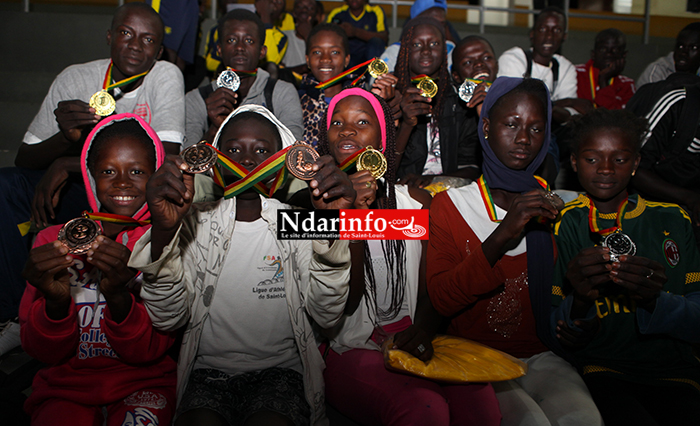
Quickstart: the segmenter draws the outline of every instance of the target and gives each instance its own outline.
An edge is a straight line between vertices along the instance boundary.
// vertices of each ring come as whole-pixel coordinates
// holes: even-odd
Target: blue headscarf
[[[568,358],[555,336],[554,330],[550,322],[552,308],[551,301],[554,261],[552,236],[548,226],[531,221],[526,227],[527,258],[529,293],[538,336],[543,343],[557,354]],[[519,78],[499,77],[493,83],[483,103],[478,130],[479,137],[483,151],[483,163],[482,168],[485,181],[489,187],[520,193],[543,188],[533,176],[546,157],[550,141],[551,117],[551,102],[546,102],[546,124],[544,142],[534,160],[523,170],[514,170],[507,167],[498,159],[485,138],[482,124],[484,118],[488,118],[491,109],[497,100],[509,93],[526,80]],[[549,92],[542,82],[542,84],[549,100]]]
[[[525,170],[513,170],[502,164],[498,159],[485,138],[483,128],[483,119],[488,118],[491,109],[498,99],[510,92],[523,82],[524,78],[499,77],[492,84],[483,103],[480,117],[481,121],[478,126],[478,133],[483,152],[483,161],[482,168],[485,180],[490,188],[503,189],[512,192],[526,192],[533,189],[542,188],[534,177],[534,173],[543,162],[547,154],[550,141],[551,125],[551,102],[547,102],[546,109],[546,123],[544,143],[536,157]],[[549,98],[549,92],[544,84],[542,84],[547,92],[547,98]]]

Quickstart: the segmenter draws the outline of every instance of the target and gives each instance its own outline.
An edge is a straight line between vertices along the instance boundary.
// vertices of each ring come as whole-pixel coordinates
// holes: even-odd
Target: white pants
[[[492,383],[502,412],[502,426],[603,426],[602,419],[583,380],[574,368],[566,361],[549,351],[521,360],[528,364],[528,373],[523,377],[503,382]]]

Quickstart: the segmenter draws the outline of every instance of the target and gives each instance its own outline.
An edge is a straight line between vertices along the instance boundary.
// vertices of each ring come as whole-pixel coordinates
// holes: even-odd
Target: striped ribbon
[[[371,63],[375,58],[369,60],[353,67],[345,71],[338,75],[316,85],[315,88],[320,89],[324,89],[334,85],[348,75],[352,73],[361,67],[365,67]],[[352,82],[353,87],[367,71],[367,68],[363,73]]]
[[[233,71],[240,77],[253,77],[257,75],[257,69],[252,71],[247,71],[237,70],[233,68],[229,67],[226,68]]]
[[[616,221],[615,226],[608,228],[604,229],[600,229],[598,222],[598,211],[592,199],[588,197],[590,203],[589,214],[589,227],[591,231],[599,234],[605,236],[610,234],[618,230],[622,230],[621,222],[624,216],[625,211],[628,205],[628,199],[626,198],[621,202],[617,212]]]
[[[493,200],[489,187],[485,180],[483,175],[477,180],[477,184],[480,191],[481,197],[483,201],[489,217],[492,222],[500,223],[503,220],[497,218],[496,207]],[[541,176],[534,175],[534,177],[538,182],[545,190],[549,190],[549,186],[546,180],[540,177]]]
[[[338,166],[340,170],[346,173],[349,170],[356,164],[357,160],[362,153],[365,152],[367,148],[362,148],[354,153],[349,157],[346,159]]]
[[[221,172],[218,168],[214,167],[214,181],[224,189],[224,198],[228,199],[236,196],[242,192],[252,188],[265,197],[271,197],[283,184],[287,176],[287,171],[285,167],[285,162],[286,154],[290,147],[288,147],[277,152],[255,168],[250,172],[238,163],[232,160],[215,148],[218,157],[217,162],[224,169],[228,170],[239,179],[229,185],[226,185]],[[269,189],[262,181],[268,178],[275,173],[278,173]]]
[[[83,213],[83,217],[98,221],[108,222],[117,224],[123,226],[142,226],[150,224],[150,220],[140,221],[128,216],[102,212],[92,213],[85,211]]]
[[[115,83],[111,83],[112,79],[113,62],[111,60],[103,83],[103,90],[108,91],[118,87],[121,87],[129,84],[135,81],[149,73],[150,69],[142,73],[127,78]]]
[[[425,79],[431,79],[428,75],[422,74],[420,75],[418,75],[411,79],[411,83],[415,85],[419,82]]]
[[[594,74],[593,67],[592,65],[589,69],[589,79],[591,91],[591,100],[593,103],[595,108],[599,107],[595,101],[596,95],[596,90],[598,87],[597,83],[597,79],[594,78]],[[610,78],[608,85],[612,85],[613,83],[614,77]]]

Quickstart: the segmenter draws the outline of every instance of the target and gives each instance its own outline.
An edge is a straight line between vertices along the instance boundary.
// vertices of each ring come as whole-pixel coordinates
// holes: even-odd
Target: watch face
[[[604,237],[602,245],[609,248],[612,261],[618,260],[619,256],[626,255],[634,255],[636,252],[636,246],[629,236],[620,232],[615,232]]]

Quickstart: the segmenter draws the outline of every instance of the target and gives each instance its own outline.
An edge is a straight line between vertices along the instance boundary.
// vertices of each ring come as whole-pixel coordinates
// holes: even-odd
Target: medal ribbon
[[[605,236],[617,231],[621,231],[621,223],[626,209],[628,204],[628,199],[626,198],[621,203],[618,209],[616,220],[616,225],[612,227],[604,229],[600,229],[598,222],[598,211],[594,204],[593,200],[588,196],[590,202],[589,215],[589,227],[591,231],[599,234]]]
[[[362,153],[366,151],[366,148],[364,148],[359,150],[354,153],[349,157],[346,159],[338,166],[340,170],[346,173],[349,170],[355,165],[357,160]]]
[[[129,84],[135,81],[149,73],[150,69],[144,72],[130,77],[115,83],[111,83],[113,80],[112,76],[113,62],[110,62],[103,84],[103,91],[109,91],[115,88],[124,86]]]
[[[499,224],[502,220],[497,218],[496,207],[493,201],[488,185],[485,180],[482,174],[477,181],[477,185],[489,217],[491,221]],[[538,182],[545,190],[549,190],[549,186],[546,180],[536,175],[533,176]]]
[[[83,213],[83,217],[98,221],[108,222],[117,224],[123,226],[132,227],[141,226],[145,225],[150,224],[150,220],[140,221],[128,216],[102,212],[92,213],[85,211]]]
[[[591,100],[593,101],[594,107],[598,107],[594,100],[596,95],[596,91],[598,87],[596,78],[594,78],[594,72],[593,67],[592,65],[589,69],[589,79],[591,91]],[[613,84],[614,77],[609,79],[609,85]]]
[[[320,89],[324,89],[334,85],[348,75],[360,68],[369,65],[376,57],[353,67],[345,71],[338,75],[316,85],[315,88]],[[365,71],[357,78],[352,82],[353,87],[366,72],[366,68]]]
[[[430,77],[424,74],[420,74],[422,75],[417,75],[417,76],[411,79],[411,83],[415,85],[422,80],[427,79],[431,79]]]
[[[476,79],[467,78],[466,80],[476,84],[478,85],[482,83],[486,83],[488,87],[489,86],[493,83],[491,82],[486,80],[482,80]]]
[[[257,75],[257,69],[252,71],[247,71],[237,70],[233,68],[229,67],[226,68],[233,71],[236,73],[236,74],[242,77],[253,77]]]
[[[243,166],[227,157],[215,148],[218,158],[217,163],[240,179],[227,186],[220,171],[214,167],[214,179],[216,183],[224,189],[224,198],[229,199],[252,187],[263,196],[270,197],[281,187],[287,175],[285,164],[286,153],[290,149],[288,147],[279,151],[259,165],[253,170],[249,172]],[[274,173],[278,173],[270,189],[261,181],[266,179]]]

